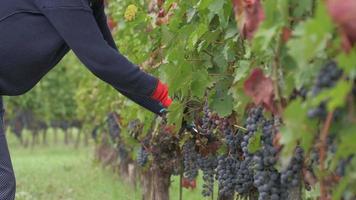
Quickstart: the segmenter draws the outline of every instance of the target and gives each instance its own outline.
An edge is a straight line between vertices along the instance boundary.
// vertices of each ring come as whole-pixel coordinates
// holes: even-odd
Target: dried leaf
[[[254,34],[265,17],[263,9],[260,0],[233,0],[233,4],[235,15],[236,20],[240,31],[241,36],[250,40],[252,39]]]
[[[334,21],[338,26],[339,27],[342,40],[342,45],[345,51],[348,52],[350,51],[352,47],[356,44],[356,11],[355,13],[356,7],[356,1],[354,0],[329,0],[328,2],[327,0],[327,5],[329,12],[331,16]]]
[[[247,96],[251,97],[253,101],[256,105],[260,105],[262,104],[265,108],[274,113],[277,111],[274,104],[274,96],[273,81],[269,78],[264,75],[262,70],[258,68],[257,68],[252,71],[252,72],[249,77],[245,82],[244,85],[244,90]]]

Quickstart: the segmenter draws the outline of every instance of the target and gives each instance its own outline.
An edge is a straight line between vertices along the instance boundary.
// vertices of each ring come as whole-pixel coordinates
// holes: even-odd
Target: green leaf
[[[334,163],[341,159],[342,158],[346,158],[356,152],[356,144],[355,146],[356,136],[355,132],[356,128],[356,124],[344,124],[343,128],[344,129],[340,130],[340,142],[337,144],[339,145],[336,153],[334,157]]]
[[[250,62],[246,60],[240,60],[237,65],[238,66],[235,70],[235,75],[233,84],[234,83],[235,83],[246,77],[247,77],[250,66]]]
[[[228,66],[228,62],[225,58],[224,56],[224,52],[220,50],[214,53],[214,61],[219,69],[220,73],[221,72],[227,71],[226,70]]]
[[[224,57],[227,62],[232,62],[236,60],[235,51],[234,53],[233,49],[235,45],[236,44],[230,41],[224,46],[223,51],[223,53]]]
[[[282,155],[287,156],[292,155],[296,145],[299,143],[305,151],[309,150],[312,144],[315,134],[317,134],[317,124],[315,121],[311,120],[307,117],[307,112],[308,110],[306,106],[302,104],[303,103],[299,100],[292,102],[286,109],[283,114],[283,118],[285,122],[285,126],[281,130],[281,142],[284,146],[282,153]]]
[[[208,8],[209,6],[214,0],[200,0],[198,4],[198,7],[200,11],[204,11],[203,10]]]
[[[197,11],[195,8],[190,8],[187,12],[187,23],[190,23],[195,15],[196,15]]]
[[[215,0],[211,2],[208,8],[209,8],[209,10],[215,14],[221,14],[219,13],[223,12],[223,8],[226,2],[224,1],[219,0]]]
[[[187,47],[189,50],[193,50],[193,49],[197,43],[198,41],[202,36],[202,35],[208,31],[208,26],[206,24],[202,23],[200,23],[195,31],[191,34],[189,38]]]
[[[228,93],[230,85],[230,81],[225,79],[217,83],[215,94],[213,95],[211,105],[212,109],[217,112],[220,116],[227,116],[231,114],[232,113],[233,105],[233,99],[231,95],[229,94]]]
[[[297,74],[296,78],[296,82],[298,86],[302,85],[303,77],[305,75],[312,74],[307,71],[310,71],[312,67],[310,65],[311,61],[315,60],[315,58],[325,58],[326,54],[325,50],[327,46],[328,41],[332,38],[332,32],[334,28],[333,24],[328,13],[324,3],[319,1],[315,17],[311,18],[306,21],[299,24],[296,28],[293,33],[293,37],[287,44],[288,52],[297,64],[298,70],[294,73]]]
[[[342,197],[347,187],[350,185],[351,177],[347,176],[345,177],[343,177],[337,185],[337,186],[332,188],[333,192],[332,193],[332,200],[338,200],[342,199]]]
[[[194,79],[193,79],[191,87],[191,91],[193,95],[199,98],[201,98],[204,96],[206,88],[209,86],[210,81],[209,76],[207,70],[205,70],[203,69],[193,73],[193,75]]]
[[[211,19],[212,19],[214,14],[218,15],[220,20],[220,22],[222,26],[226,26],[226,18],[224,14],[224,6],[226,2],[227,1],[215,0],[209,5],[209,9],[211,12]]]
[[[167,120],[169,125],[174,125],[176,131],[180,129],[182,124],[183,116],[183,110],[184,112],[183,104],[177,101],[174,101],[171,105],[168,110]]]
[[[312,99],[312,104],[313,106],[317,106],[322,102],[327,100],[327,105],[328,111],[330,111],[334,110],[339,107],[342,107],[345,103],[347,101],[345,101],[348,95],[352,88],[352,82],[344,80],[338,82],[336,86],[328,90],[325,90],[320,93],[319,93],[317,97]]]
[[[252,136],[249,140],[248,147],[248,151],[251,153],[255,153],[259,150],[261,149],[261,138],[262,134],[259,130],[257,133]]]
[[[352,51],[347,54],[344,52],[340,53],[337,57],[338,65],[343,69],[346,74],[350,74],[350,78],[353,79],[356,77],[356,51],[355,47]]]

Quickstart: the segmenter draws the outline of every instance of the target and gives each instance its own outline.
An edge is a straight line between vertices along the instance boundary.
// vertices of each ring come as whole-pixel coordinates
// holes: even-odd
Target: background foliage
[[[327,155],[323,164],[314,166],[318,180],[309,191],[304,191],[306,195],[320,194],[321,198],[329,198],[329,195],[319,189],[325,186],[334,199],[339,199],[346,194],[354,195],[356,186],[355,159],[351,161],[347,168],[347,176],[335,182],[335,188],[325,184],[326,178],[331,176],[339,161],[356,153],[355,136],[355,95],[356,61],[356,49],[352,47],[354,41],[349,37],[348,44],[350,48],[345,47],[345,39],[350,32],[338,18],[336,0],[324,1],[293,0],[259,1],[192,0],[188,1],[172,0],[161,1],[141,0],[122,1],[112,0],[107,3],[107,11],[115,39],[121,52],[144,70],[158,77],[169,85],[170,93],[174,100],[168,114],[168,122],[178,131],[183,121],[193,122],[202,117],[202,108],[207,103],[212,111],[223,117],[232,119],[237,126],[244,126],[247,110],[252,104],[263,105],[268,114],[282,118],[281,130],[278,136],[278,143],[283,146],[280,162],[281,167],[287,162],[296,146],[301,145],[308,156],[319,145],[325,145],[324,136],[330,135],[337,146],[336,152]],[[152,132],[152,125],[157,118],[125,98],[86,71],[71,54],[31,92],[24,96],[7,98],[7,105],[10,115],[19,109],[32,111],[36,118],[47,121],[80,119],[88,129],[102,123],[109,112],[115,111],[120,114],[120,124],[123,128],[124,142],[136,150],[143,139]],[[336,82],[334,87],[326,88],[316,95],[311,92],[321,68],[331,60],[335,61],[343,72],[342,77]],[[308,112],[322,103],[326,104],[328,116],[333,118],[337,111],[339,120],[329,121],[325,118],[317,119],[308,117]],[[128,123],[136,119],[143,123],[144,129],[139,133],[138,140],[134,140],[129,136]],[[294,100],[291,96],[306,89],[306,94]],[[353,6],[349,0],[339,4]],[[131,151],[131,157],[135,158],[135,151]],[[180,138],[181,145],[187,140]],[[257,67],[261,74],[256,76]],[[322,147],[321,153],[328,150]]]

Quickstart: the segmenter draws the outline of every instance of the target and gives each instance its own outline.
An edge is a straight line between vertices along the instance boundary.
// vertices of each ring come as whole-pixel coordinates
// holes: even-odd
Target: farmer
[[[71,50],[72,50],[85,66],[98,77],[111,85],[121,93],[147,109],[158,114],[172,103],[168,95],[168,87],[156,78],[142,71],[118,52],[107,24],[103,0],[0,0],[0,96],[11,96],[24,94],[29,90]],[[0,99],[1,112],[0,143],[0,200],[14,200],[16,184],[10,157],[3,128],[3,103]]]

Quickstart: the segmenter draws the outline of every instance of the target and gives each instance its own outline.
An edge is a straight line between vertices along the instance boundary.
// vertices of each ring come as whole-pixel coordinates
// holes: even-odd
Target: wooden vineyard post
[[[153,177],[151,195],[149,196],[151,196],[150,200],[169,200],[169,194],[170,182],[171,174],[163,171],[158,168],[154,167],[153,168]]]

